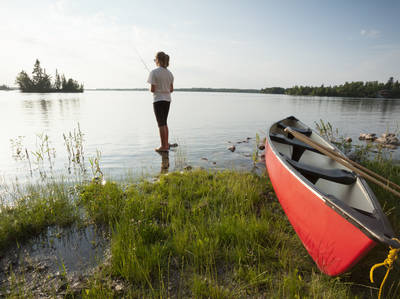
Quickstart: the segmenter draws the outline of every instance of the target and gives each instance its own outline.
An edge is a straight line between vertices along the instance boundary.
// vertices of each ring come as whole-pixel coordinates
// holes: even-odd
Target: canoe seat
[[[303,134],[309,137],[311,136],[312,132],[310,128],[304,129],[288,126],[282,123],[283,122],[278,122],[277,127],[284,130],[285,129],[288,127],[294,131],[298,132],[299,133]],[[294,137],[290,134],[288,135],[291,136],[292,139]]]
[[[306,164],[297,162],[287,157],[286,159],[288,163],[301,173],[305,177],[309,180],[314,184],[321,178],[334,182],[342,184],[349,185],[353,184],[356,180],[355,176],[352,172],[342,169],[326,169],[320,168]]]
[[[291,159],[295,161],[298,161],[305,150],[308,150],[321,154],[319,151],[303,142],[296,139],[291,139],[281,134],[270,133],[270,139],[273,141],[293,146],[292,156]]]

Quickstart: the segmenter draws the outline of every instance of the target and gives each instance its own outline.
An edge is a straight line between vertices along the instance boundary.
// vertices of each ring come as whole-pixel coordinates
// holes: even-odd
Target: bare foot
[[[169,150],[170,149],[166,148],[158,147],[160,148],[156,148],[155,151],[158,152],[168,152]]]

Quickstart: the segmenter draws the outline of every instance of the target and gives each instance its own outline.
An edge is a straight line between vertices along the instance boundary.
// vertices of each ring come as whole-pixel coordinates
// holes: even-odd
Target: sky
[[[34,62],[38,58],[48,74],[54,74],[56,70],[83,83],[86,88],[147,88],[148,69],[156,68],[153,60],[157,51],[163,51],[170,55],[170,68],[175,78],[175,88],[205,87],[220,88],[260,88],[276,86],[289,87],[296,85],[335,85],[350,81],[378,81],[385,82],[392,76],[400,81],[400,1],[343,0],[289,1],[181,0],[158,1],[118,0],[52,0],[0,0],[0,83],[15,87],[15,78],[21,70],[32,72]]]

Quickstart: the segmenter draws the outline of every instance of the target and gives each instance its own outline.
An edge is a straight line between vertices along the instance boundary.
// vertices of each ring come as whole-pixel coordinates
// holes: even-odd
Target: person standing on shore
[[[163,52],[158,52],[154,60],[158,67],[150,72],[149,77],[147,81],[151,85],[150,90],[153,94],[153,107],[156,118],[158,124],[161,143],[161,146],[155,149],[158,152],[168,152],[170,147],[168,140],[168,136],[169,132],[168,130],[167,119],[169,111],[171,99],[171,94],[173,91],[173,85],[174,79],[173,75],[167,68],[169,65],[169,56]]]

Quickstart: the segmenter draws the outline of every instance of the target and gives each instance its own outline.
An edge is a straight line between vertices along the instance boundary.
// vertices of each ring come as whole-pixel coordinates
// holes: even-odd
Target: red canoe
[[[266,166],[273,186],[277,196],[290,222],[307,250],[322,272],[332,276],[340,274],[348,270],[375,246],[378,241],[396,248],[400,246],[393,239],[394,233],[375,196],[365,181],[342,165],[295,138],[290,134],[284,132],[285,127],[289,127],[330,148],[339,151],[336,147],[326,141],[314,131],[294,117],[289,117],[272,125],[266,140]]]

